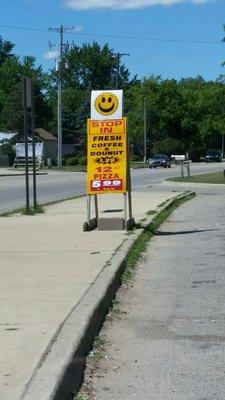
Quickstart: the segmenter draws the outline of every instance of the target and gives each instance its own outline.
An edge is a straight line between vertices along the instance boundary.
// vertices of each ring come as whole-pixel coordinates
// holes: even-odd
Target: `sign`
[[[184,155],[171,155],[171,158],[173,158],[177,161],[185,161],[186,160],[186,156]]]
[[[123,113],[123,90],[112,90],[106,91],[92,91],[91,96],[91,119],[95,120],[99,120],[122,119]]]
[[[33,87],[33,83],[31,79],[27,77],[23,77],[22,80],[23,89],[22,92],[22,104],[24,108],[25,106],[31,108],[32,106]]]
[[[25,157],[25,143],[16,143],[16,157]],[[36,143],[35,146],[35,155],[37,158],[41,158],[43,154],[43,144],[42,142],[40,143]],[[28,143],[28,157],[32,157],[33,156],[32,143]]]
[[[87,139],[88,146],[87,169],[87,194],[101,194],[109,192],[124,193],[127,191],[127,127],[126,118],[121,119],[109,120],[88,120]]]

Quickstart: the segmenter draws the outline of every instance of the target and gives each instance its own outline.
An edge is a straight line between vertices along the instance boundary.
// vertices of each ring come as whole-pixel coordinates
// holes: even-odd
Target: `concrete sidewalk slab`
[[[79,198],[48,206],[45,213],[34,216],[13,216],[0,218],[0,271],[1,275],[0,288],[0,353],[0,399],[5,400],[44,400],[56,398],[54,393],[66,367],[70,353],[74,353],[80,342],[84,329],[95,311],[95,301],[101,302],[105,292],[135,236],[129,235],[124,231],[102,231],[82,232],[82,226],[86,218],[86,198]],[[132,194],[134,215],[136,222],[146,216],[146,212],[155,209],[166,200],[179,194],[172,192],[136,192]],[[122,208],[123,204],[122,196],[114,195],[99,196],[100,217],[123,216]],[[71,332],[71,318],[73,318],[76,329]],[[118,262],[112,261],[112,256],[117,257]],[[55,344],[60,347],[60,352],[56,351]],[[65,398],[58,395],[58,399],[67,400]]]

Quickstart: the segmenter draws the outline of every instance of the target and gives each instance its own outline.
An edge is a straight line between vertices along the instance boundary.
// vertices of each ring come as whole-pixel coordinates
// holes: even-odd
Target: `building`
[[[35,131],[35,139],[37,143],[42,143],[42,154],[41,156],[42,160],[42,164],[47,164],[48,160],[51,160],[51,163],[57,164],[58,141],[56,137],[52,134],[41,128],[37,128]],[[0,164],[8,165],[7,160],[6,162],[7,155],[1,152],[1,144],[6,143],[11,143],[14,150],[14,160],[16,156],[16,143],[24,144],[24,137],[17,133],[0,133],[0,151],[1,155]],[[28,137],[28,142],[32,141],[32,137]],[[9,163],[12,166],[13,161]]]
[[[37,128],[39,129],[35,129],[35,132],[37,139],[43,143],[43,163],[47,165],[47,160],[50,159],[53,163],[57,164],[58,141],[56,137],[54,135],[47,131],[41,128]]]

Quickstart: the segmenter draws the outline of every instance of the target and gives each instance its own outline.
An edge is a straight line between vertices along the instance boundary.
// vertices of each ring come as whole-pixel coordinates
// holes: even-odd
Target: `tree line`
[[[148,156],[158,152],[167,154],[188,152],[195,160],[204,154],[206,149],[221,149],[221,137],[225,132],[225,85],[222,76],[214,81],[206,81],[200,76],[178,80],[172,79],[163,79],[159,76],[152,76],[138,80],[137,76],[131,78],[129,70],[121,63],[119,73],[119,88],[124,90],[124,114],[128,116],[130,149],[131,155],[135,158],[143,158],[144,152],[144,104],[146,104],[147,128],[147,150]],[[114,51],[108,44],[101,46],[95,42],[80,46],[72,45],[65,53],[62,60],[63,108],[63,143],[78,143],[78,157],[86,154],[86,121],[90,114],[90,98],[91,90],[115,89],[117,61]],[[57,91],[58,73],[55,69],[45,72],[41,66],[36,66],[35,58],[31,56],[25,57],[21,60],[14,52],[14,44],[0,37],[0,131],[18,132],[22,135],[23,131],[21,101],[21,77],[24,75],[32,78],[35,84],[35,104],[36,126],[48,130],[57,136]]]

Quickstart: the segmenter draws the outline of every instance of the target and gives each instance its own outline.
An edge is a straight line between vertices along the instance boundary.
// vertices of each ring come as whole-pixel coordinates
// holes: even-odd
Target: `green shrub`
[[[76,157],[69,157],[71,158],[67,158],[66,162],[66,166],[71,166],[78,165],[79,163],[79,159]]]
[[[84,156],[80,158],[79,161],[79,165],[87,165],[87,158],[88,157]]]
[[[141,157],[137,155],[131,155],[130,157],[130,161],[133,162],[135,162],[142,161]]]
[[[8,141],[8,142],[3,143],[1,147],[1,151],[3,154],[8,156],[9,161],[9,165],[12,166],[15,159],[16,153],[13,145],[12,142]]]

